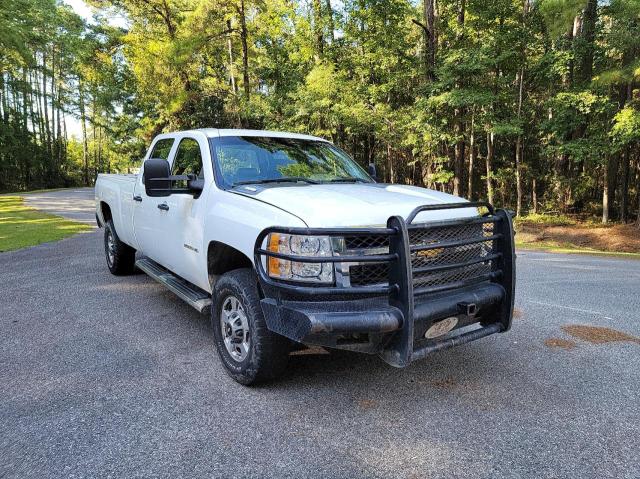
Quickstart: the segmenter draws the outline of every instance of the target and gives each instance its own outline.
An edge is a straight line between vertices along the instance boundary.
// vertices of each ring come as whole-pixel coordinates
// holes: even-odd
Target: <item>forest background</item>
[[[382,181],[420,185],[512,208],[520,215],[572,215],[604,222],[640,223],[640,0],[423,0],[88,0],[94,17],[82,18],[69,5],[57,0],[0,0],[0,192],[94,184],[98,172],[128,172],[137,166],[151,138],[162,131],[207,127],[272,129],[310,133],[331,139],[364,166],[374,162]]]

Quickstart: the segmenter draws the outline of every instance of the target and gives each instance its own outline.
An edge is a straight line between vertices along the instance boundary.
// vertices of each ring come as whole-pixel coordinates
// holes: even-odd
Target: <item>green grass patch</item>
[[[0,252],[10,251],[47,242],[56,241],[80,233],[90,231],[94,229],[89,225],[60,217],[40,212],[24,205],[23,198],[16,196],[0,196]]]

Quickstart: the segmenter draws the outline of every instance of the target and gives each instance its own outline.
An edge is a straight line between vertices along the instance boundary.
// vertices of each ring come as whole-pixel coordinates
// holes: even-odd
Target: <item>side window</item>
[[[194,174],[199,180],[204,178],[203,164],[199,142],[191,138],[183,138],[179,143],[173,163],[171,173],[173,175],[181,175]],[[180,181],[175,183],[177,187],[186,187],[186,182]]]
[[[164,139],[161,139],[156,142],[149,158],[152,159],[161,159],[168,160],[171,149],[175,140],[172,138],[168,138]]]
[[[175,139],[171,138],[164,138],[166,139],[161,139],[156,142],[150,155],[148,159],[161,159],[168,160],[170,152],[174,143]],[[144,185],[144,176],[141,180]]]

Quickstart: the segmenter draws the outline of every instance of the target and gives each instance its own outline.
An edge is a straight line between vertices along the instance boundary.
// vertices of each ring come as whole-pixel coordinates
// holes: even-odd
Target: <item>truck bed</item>
[[[96,211],[100,211],[101,202],[108,204],[111,217],[121,240],[132,247],[137,248],[133,227],[134,204],[133,197],[138,176],[133,174],[99,174],[95,186]]]

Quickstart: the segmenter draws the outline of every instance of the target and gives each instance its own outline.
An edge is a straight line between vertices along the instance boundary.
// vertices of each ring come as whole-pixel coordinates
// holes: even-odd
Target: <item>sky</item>
[[[88,6],[83,0],[63,0],[64,3],[72,7],[75,13],[76,13],[88,22],[92,22],[92,18],[94,10],[93,8]],[[77,138],[81,138],[81,127],[79,119],[69,114],[66,119],[66,123],[68,134]],[[126,26],[126,21],[123,17],[114,15],[110,17],[109,23],[114,26],[119,26],[123,27]]]
[[[64,3],[72,7],[75,12],[89,22],[91,22],[94,9],[86,4],[83,0],[63,0],[63,4]],[[126,19],[119,15],[111,15],[109,18],[109,23],[113,26],[126,27]]]
[[[75,12],[76,13],[81,16],[87,20],[91,20],[92,14],[91,8],[86,5],[83,0],[63,0],[63,2],[72,7]]]

